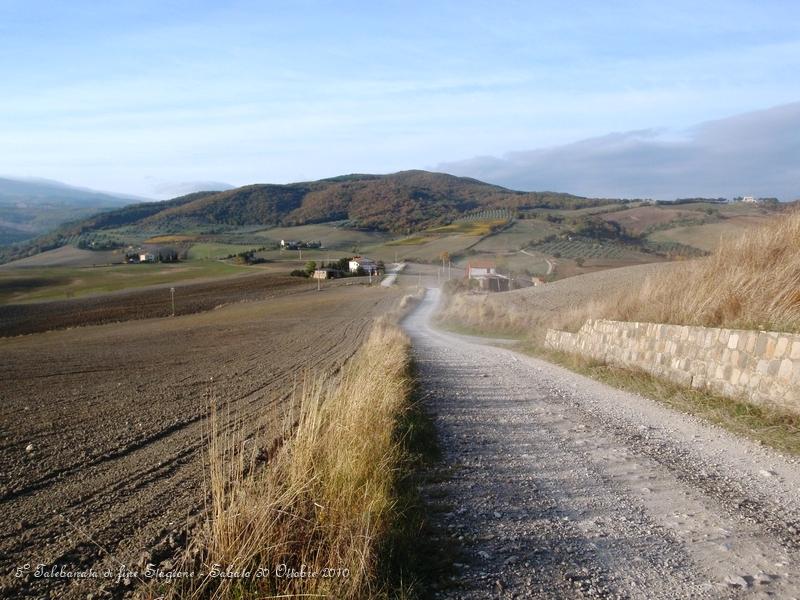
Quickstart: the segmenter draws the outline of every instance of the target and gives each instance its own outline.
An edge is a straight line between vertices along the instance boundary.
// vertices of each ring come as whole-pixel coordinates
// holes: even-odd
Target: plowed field
[[[374,316],[384,311],[396,299],[396,290],[355,286],[332,287],[321,292],[307,290],[173,318],[145,319],[0,339],[0,516],[4,525],[0,539],[0,564],[4,565],[0,596],[77,598],[104,589],[116,596],[137,583],[102,579],[80,581],[12,576],[13,569],[26,563],[64,566],[69,571],[92,569],[118,571],[120,562],[129,565],[166,560],[181,549],[191,517],[201,514],[206,498],[203,466],[207,456],[203,438],[212,401],[220,408],[223,429],[243,431],[244,439],[266,428],[266,440],[277,440],[284,417],[291,412],[292,385],[307,371],[335,370],[357,349]]]

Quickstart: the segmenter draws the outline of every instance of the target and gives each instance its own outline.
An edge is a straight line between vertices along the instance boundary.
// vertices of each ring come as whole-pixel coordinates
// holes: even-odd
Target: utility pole
[[[172,314],[171,316],[174,317],[175,315],[175,298],[174,300],[175,288],[171,286],[170,290],[171,294]]]

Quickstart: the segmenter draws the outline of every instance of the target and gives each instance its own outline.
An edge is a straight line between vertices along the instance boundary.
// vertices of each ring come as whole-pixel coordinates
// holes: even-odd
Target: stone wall
[[[583,355],[605,363],[641,369],[659,377],[696,388],[706,388],[729,397],[742,398],[757,404],[771,404],[795,412],[800,412],[800,335],[759,331],[749,331],[647,323],[588,320],[577,334],[549,329],[545,345],[556,350]]]

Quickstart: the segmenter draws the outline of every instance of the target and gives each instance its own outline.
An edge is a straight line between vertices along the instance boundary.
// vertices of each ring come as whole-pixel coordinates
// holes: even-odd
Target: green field
[[[277,243],[282,239],[288,240],[311,241],[320,241],[326,249],[345,249],[350,250],[355,247],[386,242],[392,238],[388,233],[374,231],[365,231],[343,227],[340,222],[306,225],[291,227],[278,227],[260,230],[255,235]]]
[[[480,220],[468,220],[458,221],[451,224],[430,229],[426,232],[437,234],[460,234],[478,236],[488,235],[494,228],[499,227],[508,222],[507,218],[502,219]]]
[[[515,251],[540,242],[549,235],[555,234],[561,231],[559,227],[546,221],[535,219],[517,220],[507,229],[497,234],[486,237],[473,247],[475,251],[494,253]]]
[[[417,235],[409,237],[403,238],[398,240],[394,240],[385,244],[387,246],[410,246],[423,244],[431,241],[431,237],[427,236]]]
[[[575,238],[571,240],[563,239],[542,243],[531,248],[539,253],[557,257],[590,259],[597,258],[626,259],[633,258],[640,253],[620,243],[596,241],[592,240]]]
[[[707,251],[714,250],[722,237],[740,234],[747,229],[765,223],[769,218],[765,216],[742,216],[726,219],[719,222],[693,226],[679,227],[655,232],[647,237],[657,242],[675,242],[695,247]]]
[[[151,285],[175,283],[192,279],[225,277],[244,273],[259,267],[240,266],[218,261],[192,261],[184,263],[164,264],[123,264],[99,267],[48,267],[0,270],[0,300],[2,304],[62,299],[142,287]]]
[[[423,262],[434,262],[440,260],[442,253],[446,252],[452,256],[463,253],[481,239],[480,236],[457,234],[426,237],[422,243],[417,244],[399,245],[390,243],[364,247],[362,252],[367,256],[387,262],[394,261],[396,255],[399,260],[407,260]]]
[[[531,214],[547,215],[549,214],[563,216],[569,216],[574,217],[598,214],[619,210],[626,207],[635,206],[639,204],[633,203],[628,205],[617,203],[612,203],[598,206],[592,206],[579,209],[543,208],[536,208],[527,210],[524,212]]]
[[[255,249],[260,246],[251,244],[247,245],[237,244],[205,243],[198,243],[192,245],[188,252],[188,256],[189,260],[210,260],[224,258],[228,256]]]

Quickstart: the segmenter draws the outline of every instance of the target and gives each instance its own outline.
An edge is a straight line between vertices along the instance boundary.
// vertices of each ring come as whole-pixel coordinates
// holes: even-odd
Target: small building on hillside
[[[155,262],[156,260],[156,255],[152,252],[143,252],[139,254],[139,262]]]
[[[484,260],[468,261],[465,272],[467,279],[480,279],[492,275],[496,275],[496,264],[492,261]]]
[[[349,269],[351,273],[355,273],[362,268],[365,273],[375,275],[378,273],[378,266],[376,262],[366,257],[356,256],[349,261]]]
[[[497,273],[496,264],[492,261],[484,260],[468,261],[465,271],[466,276],[468,280],[476,281],[481,289],[489,291],[509,291],[511,282],[509,277]]]
[[[747,203],[758,203],[758,199],[752,196],[745,196],[742,198],[742,202]]]
[[[315,279],[325,280],[333,278],[335,276],[335,272],[331,269],[315,269],[311,276],[314,280]]]
[[[531,280],[534,286],[538,286],[543,285],[546,283],[544,279],[540,277],[536,276],[532,276]]]

